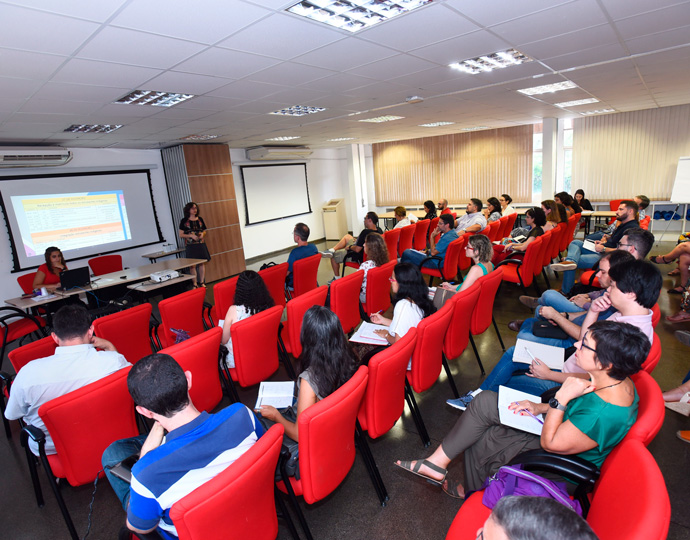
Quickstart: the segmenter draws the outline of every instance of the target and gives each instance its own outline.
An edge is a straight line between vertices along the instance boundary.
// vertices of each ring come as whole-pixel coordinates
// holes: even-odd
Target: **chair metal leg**
[[[548,274],[546,270],[546,268],[545,266],[542,270],[542,274],[545,280],[547,287],[547,289],[551,289],[550,280],[549,282]]]
[[[41,452],[40,459],[48,477],[49,482],[55,496],[71,537],[74,540],[80,540],[75,528],[72,520],[61,493],[55,477],[49,464],[47,457],[44,452]]]
[[[405,397],[418,432],[425,448],[430,446],[431,441],[422,418],[411,387],[407,379],[405,382]]]
[[[442,353],[442,361],[450,386],[455,398],[460,397],[458,390],[455,383],[451,372],[449,366],[445,353]]]
[[[286,371],[288,375],[293,381],[297,379],[297,377],[283,341],[279,330],[278,337],[278,354],[280,359],[285,367]],[[280,326],[282,329],[282,322]]]
[[[27,464],[29,469],[33,487],[38,507],[41,508],[45,506],[37,470],[37,458],[31,451],[28,442],[28,437],[23,430],[20,436],[21,444],[24,447],[27,459]]]
[[[277,506],[279,507],[280,513],[277,514],[280,519],[282,517],[286,524],[289,530],[293,540],[300,540],[297,530],[285,504],[277,487],[274,487],[274,496]]]
[[[388,494],[373,456],[371,453],[366,437],[363,433],[358,421],[356,422],[355,439],[357,446],[359,446],[361,454],[368,472],[380,501],[381,505],[385,507],[386,503],[389,499]]]
[[[536,276],[534,276],[533,280],[533,284],[539,298],[541,295],[541,291],[537,282]],[[527,293],[526,294],[527,296]]]
[[[479,355],[478,350],[471,334],[470,334],[469,338],[475,355],[479,366],[481,371],[481,375],[485,377],[485,371]]]
[[[288,496],[294,511],[297,516],[301,526],[308,540],[314,540],[303,513],[299,505],[285,468],[285,461],[281,459],[280,464],[281,475],[288,494]]]
[[[505,346],[503,342],[496,322],[494,317],[492,315],[492,322],[498,338],[503,351],[505,352]]]

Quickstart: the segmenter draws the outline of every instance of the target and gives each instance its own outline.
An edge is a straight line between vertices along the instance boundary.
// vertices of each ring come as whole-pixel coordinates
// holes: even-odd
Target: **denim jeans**
[[[523,371],[529,368],[528,364],[515,362],[512,361],[515,347],[510,347],[502,356],[497,364],[482,383],[479,388],[483,390],[487,390],[498,391],[498,387],[507,383],[516,371]]]
[[[574,240],[569,244],[566,260],[576,263],[577,268],[586,269],[592,268],[600,259],[602,254],[584,249],[582,240]],[[564,271],[562,286],[562,291],[565,295],[571,290],[575,282],[575,270]]]
[[[403,252],[400,262],[405,262],[410,263],[418,267],[427,256],[424,254],[412,249],[408,249]],[[425,267],[438,268],[439,266],[439,260],[431,260],[424,264]]]
[[[583,309],[572,302],[560,293],[553,289],[549,289],[542,294],[539,300],[539,306],[552,306],[556,311],[561,312],[575,313],[584,311]],[[538,316],[538,307],[534,314]]]
[[[561,385],[559,383],[552,381],[528,376],[523,374],[514,376],[505,384],[505,386],[537,396],[541,396],[545,391]]]
[[[584,239],[592,241],[599,241],[603,238],[604,234],[603,230],[589,235]]]
[[[110,472],[110,468],[131,455],[139,453],[146,439],[146,435],[139,435],[141,436],[126,439],[122,439],[114,442],[104,451],[102,458],[102,464],[105,469],[105,473],[116,495],[121,502],[126,512],[130,494],[130,484],[127,482],[115,476]]]

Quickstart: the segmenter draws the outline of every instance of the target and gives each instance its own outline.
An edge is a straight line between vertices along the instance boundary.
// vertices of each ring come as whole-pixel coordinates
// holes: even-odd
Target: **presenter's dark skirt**
[[[207,262],[211,260],[207,245],[204,243],[194,243],[186,245],[186,258],[205,259]]]

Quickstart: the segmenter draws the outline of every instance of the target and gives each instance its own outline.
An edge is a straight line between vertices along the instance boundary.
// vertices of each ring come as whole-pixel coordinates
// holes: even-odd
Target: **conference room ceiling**
[[[611,109],[620,112],[690,103],[690,1],[661,0],[435,0],[426,6],[352,34],[284,11],[297,0],[206,0],[200,3],[183,0],[0,0],[0,145],[55,145],[97,148],[159,148],[178,144],[189,135],[217,136],[214,140],[237,148],[271,144],[274,137],[299,137],[284,143],[323,147],[406,139],[454,133],[477,127],[492,128],[538,123],[545,117],[571,118],[592,110]],[[448,64],[513,48],[530,57],[534,61],[474,75],[451,69]],[[197,96],[170,108],[112,103],[136,89],[193,94]],[[516,90],[567,81],[577,84],[576,88],[529,97]],[[123,125],[111,133],[67,133],[63,130],[74,124]],[[322,107],[324,111],[297,117],[268,114],[295,105]],[[561,108],[553,104],[595,98],[597,103]],[[358,121],[385,115],[404,117],[390,122],[372,123]],[[430,128],[419,125],[446,121],[454,124]],[[412,96],[424,98],[420,103],[405,103]]]

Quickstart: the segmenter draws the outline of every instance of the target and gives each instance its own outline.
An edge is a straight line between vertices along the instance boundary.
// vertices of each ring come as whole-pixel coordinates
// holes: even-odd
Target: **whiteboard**
[[[251,225],[312,212],[309,197],[306,167],[305,163],[295,164],[240,166],[241,171],[245,200],[246,225]]]
[[[690,203],[690,157],[681,157],[679,160],[675,179],[670,200],[675,203]]]

